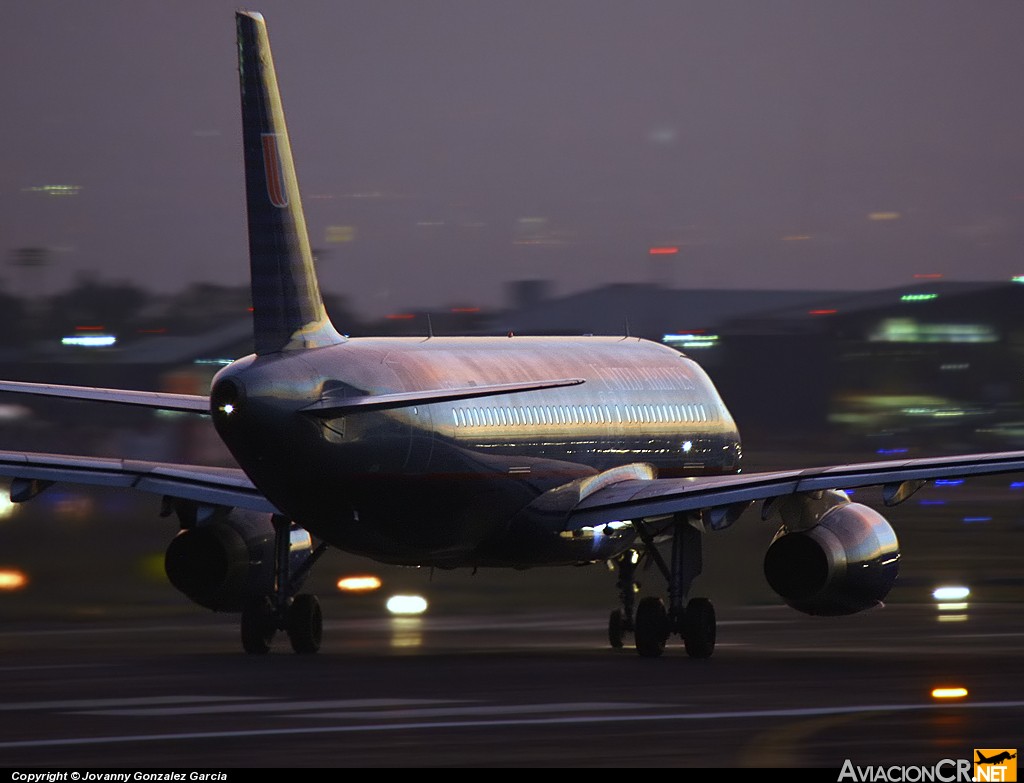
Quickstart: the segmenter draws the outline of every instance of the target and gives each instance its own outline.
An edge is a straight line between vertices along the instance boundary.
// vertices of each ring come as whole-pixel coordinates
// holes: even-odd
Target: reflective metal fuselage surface
[[[707,375],[694,361],[661,344],[625,337],[515,337],[360,338],[317,349],[247,357],[220,371],[213,386],[213,415],[219,434],[252,480],[281,511],[333,546],[385,562],[446,567],[469,565],[528,566],[604,559],[629,546],[628,536],[608,540],[598,549],[574,546],[563,517],[587,485],[581,481],[626,464],[648,477],[733,473],[739,470],[740,444],[735,424]],[[327,418],[312,417],[300,411],[317,400],[561,378],[585,379],[577,386],[419,405]]]

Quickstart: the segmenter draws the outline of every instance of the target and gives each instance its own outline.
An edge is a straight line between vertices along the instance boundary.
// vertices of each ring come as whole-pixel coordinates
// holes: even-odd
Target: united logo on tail
[[[277,133],[265,133],[261,135],[265,175],[268,195],[270,201],[275,207],[283,208],[288,206],[288,197],[280,156],[278,150],[278,144]]]

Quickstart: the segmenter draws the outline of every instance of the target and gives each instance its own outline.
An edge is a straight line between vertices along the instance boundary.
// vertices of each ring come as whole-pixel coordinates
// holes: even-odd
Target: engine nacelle
[[[816,525],[805,530],[791,531],[784,525],[776,534],[765,556],[764,573],[770,585],[790,607],[811,615],[840,615],[851,614],[879,605],[889,592],[897,578],[900,554],[895,532],[885,518],[870,507],[848,502],[833,507],[824,514]]]
[[[239,612],[248,598],[272,594],[275,587],[275,533],[271,515],[234,509],[218,519],[181,530],[170,543],[165,554],[165,571],[172,585],[197,604],[218,612]],[[306,559],[313,545],[310,535],[300,528],[292,527],[290,532],[289,561],[293,571]]]

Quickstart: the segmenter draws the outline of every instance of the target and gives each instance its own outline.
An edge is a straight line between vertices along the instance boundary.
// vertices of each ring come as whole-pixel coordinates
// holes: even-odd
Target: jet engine
[[[811,615],[842,615],[851,614],[879,605],[889,592],[897,577],[900,554],[895,532],[885,518],[870,507],[848,501],[844,493],[830,493],[826,501],[835,504],[812,516],[817,520],[812,526],[795,529],[784,522],[770,544],[764,560],[764,573],[771,587],[790,607]],[[813,503],[818,504],[822,499],[816,498]]]
[[[250,597],[271,595],[275,588],[275,532],[271,514],[232,509],[210,521],[185,528],[172,539],[165,553],[165,571],[172,585],[197,604],[217,612],[239,612]],[[289,550],[290,572],[295,573],[312,549],[312,539],[305,530],[292,526],[290,533]]]

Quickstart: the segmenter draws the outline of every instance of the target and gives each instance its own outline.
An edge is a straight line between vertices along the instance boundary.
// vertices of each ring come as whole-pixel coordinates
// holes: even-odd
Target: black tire
[[[314,654],[320,649],[322,638],[322,614],[319,602],[315,595],[307,594],[301,594],[296,596],[288,610],[287,619],[287,633],[294,652],[301,654]]]
[[[268,596],[249,600],[244,607],[241,616],[241,638],[244,651],[249,654],[256,655],[263,655],[269,652],[276,630],[273,607]]]
[[[636,649],[639,655],[643,657],[658,657],[663,653],[669,634],[669,626],[667,613],[664,603],[659,597],[647,596],[641,600],[637,606],[634,633]]]
[[[687,654],[692,658],[705,659],[710,657],[714,650],[716,639],[716,617],[714,608],[710,600],[706,598],[694,598],[689,601],[686,608],[684,632],[684,643]]]
[[[612,648],[619,649],[623,647],[625,631],[625,621],[623,609],[615,609],[610,613],[608,628],[608,638]]]

